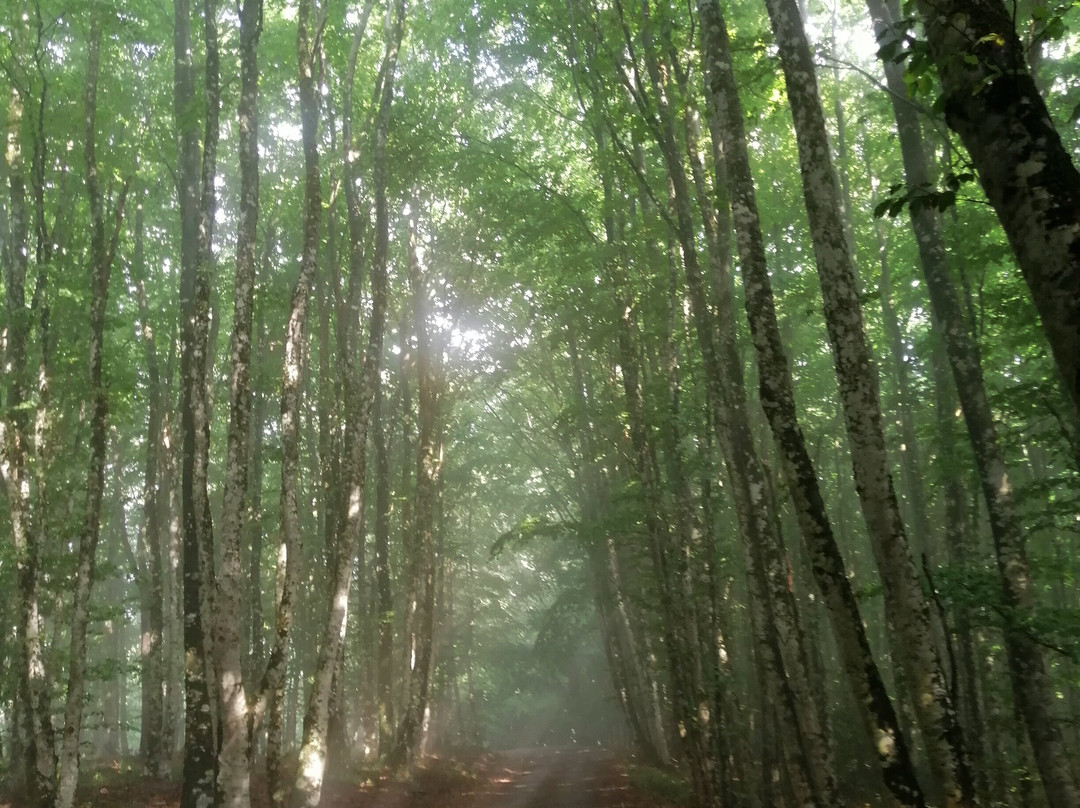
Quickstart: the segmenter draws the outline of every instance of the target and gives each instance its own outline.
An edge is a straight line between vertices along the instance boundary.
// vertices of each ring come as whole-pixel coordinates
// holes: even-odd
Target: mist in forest
[[[1080,808],[1080,334],[1079,11],[1070,5],[992,0],[741,1],[473,0],[8,1],[0,5],[0,627],[0,807],[380,808],[855,808]]]

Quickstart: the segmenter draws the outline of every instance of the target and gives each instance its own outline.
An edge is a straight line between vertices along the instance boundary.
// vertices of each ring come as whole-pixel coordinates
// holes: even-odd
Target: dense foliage
[[[1024,134],[1019,126],[972,134],[952,58],[983,83],[966,92],[1005,120],[1023,92],[1044,100],[1071,173],[1080,97],[1074,8],[1014,3],[1003,27],[944,57],[932,9],[875,0],[860,4],[451,0],[163,4],[11,0],[0,7],[2,331],[0,498],[0,754],[8,790],[67,808],[80,762],[138,759],[145,773],[185,778],[185,804],[250,805],[247,780],[267,771],[275,805],[317,805],[323,777],[365,760],[406,768],[425,752],[573,743],[611,745],[688,773],[698,805],[843,805],[892,799],[903,805],[1075,806],[1080,720],[1080,399],[1067,340],[1080,319],[1080,272],[1050,249],[1080,225],[1064,204],[1024,217],[979,155],[989,148],[1004,168]],[[1025,146],[1034,199],[1080,196],[1068,170],[1044,178],[1048,157]],[[977,13],[956,2],[949,13],[978,31]],[[829,139],[810,140],[815,101]],[[796,60],[804,27],[814,70]],[[1059,297],[1038,286],[1042,262]]]

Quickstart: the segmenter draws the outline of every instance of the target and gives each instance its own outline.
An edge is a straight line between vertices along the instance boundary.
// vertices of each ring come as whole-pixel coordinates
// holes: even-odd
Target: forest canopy
[[[433,754],[470,760],[487,749],[599,746],[685,781],[698,808],[862,805],[1080,808],[1080,173],[1080,40],[1073,6],[1001,0],[743,0],[472,0],[202,0],[8,0],[0,6],[0,287],[0,773],[3,792],[28,805],[72,808],[90,773],[110,767],[181,785],[181,807],[319,806],[326,782],[377,768],[405,778]]]

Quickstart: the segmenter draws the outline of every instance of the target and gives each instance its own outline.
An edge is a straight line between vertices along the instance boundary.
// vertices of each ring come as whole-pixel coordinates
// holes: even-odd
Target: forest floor
[[[399,782],[370,773],[350,780],[328,781],[324,789],[323,808],[677,808],[684,804],[677,781],[648,769],[639,769],[610,752],[595,748],[566,747],[519,750],[485,755],[467,763],[434,757],[425,762],[408,782]],[[176,783],[135,778],[107,769],[88,772],[86,785],[80,788],[76,801],[77,808],[178,808],[181,791]],[[253,792],[253,808],[267,808],[265,789],[257,782]],[[25,808],[18,803],[0,798],[0,808]]]

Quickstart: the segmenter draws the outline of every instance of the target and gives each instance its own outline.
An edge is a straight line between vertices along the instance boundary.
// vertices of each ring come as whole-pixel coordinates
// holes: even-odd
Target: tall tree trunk
[[[411,656],[415,643],[414,622],[415,589],[417,580],[417,554],[413,547],[412,474],[415,458],[412,449],[415,433],[415,423],[410,378],[415,369],[415,356],[412,346],[412,328],[409,322],[409,306],[402,305],[398,331],[401,348],[398,358],[397,374],[398,386],[394,410],[400,420],[400,439],[398,455],[398,481],[395,498],[402,504],[399,521],[399,536],[402,549],[402,567],[399,586],[402,590],[401,648],[398,665],[396,710],[399,720],[404,710],[410,686]]]
[[[122,568],[123,550],[127,543],[127,528],[125,515],[120,452],[116,452],[113,461],[113,477],[109,521],[109,547],[107,561],[112,570],[105,589],[105,602],[112,605],[112,614],[105,619],[103,628],[104,638],[102,653],[96,659],[110,666],[110,673],[103,689],[102,722],[94,748],[101,757],[116,761],[127,755],[123,738],[126,734],[124,710],[124,693],[129,670],[125,662],[127,645],[126,628],[127,622],[123,607],[126,595],[126,587],[120,572]],[[114,446],[120,442],[114,437]]]
[[[1012,484],[997,441],[996,428],[985,389],[979,352],[970,332],[949,269],[936,212],[926,205],[911,209],[911,219],[936,323],[940,328],[974,453],[993,537],[1003,596],[1010,609],[1004,630],[1006,650],[1014,695],[1028,732],[1037,765],[1050,803],[1061,808],[1077,808],[1080,798],[1066,746],[1053,711],[1054,693],[1042,650],[1028,626],[1034,605],[1033,584],[1025,547],[1026,539],[1012,497]],[[926,187],[930,178],[919,122],[913,110],[905,103],[906,87],[898,64],[885,65],[903,155],[907,185],[912,191]],[[887,8],[883,0],[867,0],[883,47],[895,42],[891,24],[899,10],[898,3]],[[1074,311],[1080,312],[1080,296]]]
[[[823,724],[807,678],[807,660],[791,592],[786,588],[785,553],[766,496],[767,485],[750,424],[740,362],[732,320],[711,317],[694,232],[692,203],[669,99],[671,86],[663,80],[652,32],[658,22],[651,19],[648,3],[643,0],[643,50],[656,110],[640,90],[634,99],[654,130],[667,171],[674,220],[673,227],[680,248],[695,331],[705,367],[707,395],[728,465],[752,593],[760,618],[757,630],[774,694],[784,713],[780,725],[787,735],[784,748],[800,799],[824,806],[836,805],[839,800],[829,740],[823,735]]]
[[[939,337],[932,347],[931,365],[934,381],[934,400],[939,476],[938,482],[943,490],[943,531],[947,564],[964,565],[973,563],[971,541],[965,505],[966,496],[962,476],[957,472],[961,461],[957,454],[955,426],[957,407],[955,391],[949,372],[944,346]],[[957,695],[957,708],[965,729],[965,737],[969,739],[976,784],[982,802],[987,805],[1005,801],[1004,791],[993,787],[997,778],[993,776],[1001,756],[990,754],[995,736],[987,723],[979,686],[980,675],[976,657],[978,651],[976,633],[972,625],[973,608],[962,603],[954,612],[954,628],[958,662],[958,677],[954,685]]]
[[[146,270],[144,252],[145,225],[142,202],[137,205],[135,218],[134,251],[131,267],[132,280],[136,288],[140,326],[140,335],[146,359],[148,411],[143,483],[143,514],[138,533],[136,574],[140,598],[140,620],[143,625],[140,653],[140,671],[142,700],[141,747],[145,772],[153,778],[167,774],[168,750],[164,734],[165,647],[164,642],[164,601],[162,563],[162,514],[168,514],[161,501],[170,495],[163,484],[165,475],[161,468],[163,425],[163,409],[167,404],[160,374],[154,330],[150,319],[146,288]]]
[[[389,111],[393,96],[393,77],[403,31],[405,0],[398,0],[383,62],[385,71],[379,118],[374,135],[373,153],[375,162],[376,228],[371,278],[372,308],[367,349],[358,372],[355,368],[355,333],[359,312],[350,310],[348,327],[349,371],[344,381],[347,421],[344,435],[342,472],[347,488],[337,527],[328,610],[303,726],[303,736],[292,800],[293,808],[318,808],[326,764],[329,705],[344,640],[354,556],[363,537],[368,431],[380,374],[386,314],[389,217],[386,195],[386,141]],[[308,116],[318,118],[314,84],[307,91],[301,79],[301,95],[306,137]],[[357,243],[357,233],[352,232],[353,244],[350,254],[350,279],[362,272],[362,241]],[[304,7],[301,3],[299,50],[303,77],[306,42]],[[358,202],[349,198],[351,230],[355,230]],[[355,48],[349,67],[351,85],[355,64]],[[360,28],[354,41],[358,44],[364,33]],[[310,100],[305,103],[305,92],[311,92]],[[312,154],[315,131],[312,126]],[[345,139],[351,142],[351,128]],[[311,60],[314,54],[308,49],[307,56]]]
[[[927,603],[912,559],[892,482],[884,438],[876,367],[863,325],[857,273],[844,228],[835,172],[831,160],[813,61],[803,24],[794,0],[766,0],[766,4],[779,49],[794,120],[806,206],[825,306],[825,317],[838,378],[857,489],[883,586],[887,619],[900,642],[918,716],[928,747],[928,755],[948,806],[968,806],[978,804],[959,726],[937,650]]]
[[[199,144],[195,102],[190,0],[174,0],[174,117],[179,143],[178,186],[181,227],[181,495],[184,671],[185,693],[185,715],[182,808],[202,808],[213,800],[216,769],[216,749],[206,657],[205,591],[212,583],[206,576],[212,540],[206,475],[208,462],[208,406],[205,381],[210,288],[208,258],[213,215],[205,207],[207,188],[200,203]],[[211,33],[215,28],[212,15],[206,14],[208,76],[217,67]],[[204,144],[203,179],[209,177],[212,197],[214,137]],[[207,96],[207,132],[217,136],[210,126],[215,98]]]
[[[0,470],[8,500],[19,595],[19,615],[15,630],[18,647],[18,698],[27,734],[28,797],[39,805],[51,805],[55,793],[55,754],[42,649],[39,589],[42,546],[40,528],[32,518],[30,493],[31,449],[28,410],[27,345],[30,333],[30,320],[26,305],[25,286],[29,252],[25,170],[21,144],[21,131],[24,109],[23,90],[12,88],[7,114],[6,159],[8,176],[10,233],[4,256],[5,321],[3,346],[7,393],[2,423]]]
[[[591,399],[581,361],[576,328],[568,328],[568,346],[573,376],[573,399],[579,423],[581,468],[577,469],[583,482],[578,504],[582,522],[590,529],[600,534],[590,545],[588,559],[594,583],[594,598],[610,674],[617,697],[630,727],[636,747],[645,760],[661,767],[672,761],[661,717],[654,708],[658,708],[634,631],[626,601],[614,538],[603,524],[608,517],[601,456],[594,437],[590,418],[589,403]],[[609,177],[604,173],[606,203],[611,204]],[[606,216],[605,225],[614,236],[612,216]],[[597,136],[597,145],[602,148],[603,139]]]
[[[262,0],[245,0],[240,9],[240,40],[241,86],[237,113],[241,180],[237,239],[227,445],[221,525],[221,565],[217,581],[213,625],[218,694],[221,705],[221,743],[219,748],[216,805],[220,808],[249,808],[250,798],[251,731],[247,689],[243,674],[244,653],[241,645],[244,575],[241,561],[249,483],[252,396],[251,385],[251,366],[257,230],[259,207],[258,106],[258,44],[262,23]]]
[[[430,282],[423,277],[418,250],[415,205],[414,218],[410,224],[409,275],[414,298],[414,326],[417,347],[418,393],[418,431],[415,498],[413,517],[413,548],[417,555],[417,578],[415,596],[414,646],[411,658],[408,695],[388,763],[391,769],[402,769],[415,761],[424,737],[425,716],[428,709],[432,671],[436,565],[434,541],[434,523],[442,456],[439,409],[443,392],[441,373],[441,340],[433,346],[430,331]]]
[[[380,756],[390,747],[394,725],[393,694],[393,614],[394,610],[389,552],[390,523],[392,515],[389,459],[386,424],[384,418],[384,385],[378,384],[373,414],[375,475],[376,491],[374,537],[375,543],[375,575],[379,639],[376,676],[376,688],[378,696],[377,741]]]
[[[263,528],[263,459],[267,395],[262,391],[261,377],[260,373],[252,388],[252,459],[249,483],[250,494],[247,521],[249,544],[247,623],[249,630],[249,641],[244,644],[249,650],[247,681],[263,683],[258,679],[266,669],[266,644],[263,596],[263,574],[262,570],[264,537]],[[264,318],[259,314],[256,319],[256,340],[252,352],[258,356],[267,339]],[[263,252],[262,265],[266,265],[272,237],[268,236]],[[265,693],[260,690],[259,697],[265,700]],[[273,228],[267,228],[268,234]]]
[[[671,678],[673,718],[680,727],[680,743],[688,760],[695,800],[702,806],[715,805],[719,797],[715,757],[709,749],[710,731],[713,710],[700,687],[701,660],[692,605],[679,588],[685,581],[680,554],[666,522],[655,449],[644,409],[635,307],[616,253],[604,266],[611,292],[618,337],[617,361],[621,371],[623,399],[627,409],[633,473],[643,490],[645,520],[662,621],[669,674]],[[610,170],[601,167],[600,177],[604,192],[604,232],[608,247],[618,252],[624,236],[616,215],[618,207],[615,179]],[[604,117],[604,88],[589,80],[590,98],[578,97],[583,111]],[[580,398],[584,391],[584,380],[573,332],[570,346],[575,378],[575,391],[583,418],[586,414]],[[594,138],[599,154],[608,148],[603,125],[612,126],[611,119],[602,117],[594,125]],[[660,265],[659,252],[651,244],[647,255],[650,266]],[[641,715],[637,719],[643,743],[650,747]],[[640,153],[632,168],[641,176]],[[632,674],[631,660],[625,656],[626,674]],[[579,60],[576,39],[571,41],[575,60]]]
[[[326,22],[326,9],[320,10],[319,17],[312,21],[312,0],[303,0],[300,5],[297,42],[305,187],[302,248],[299,275],[293,290],[286,333],[281,398],[281,434],[282,446],[281,509],[282,537],[278,555],[278,608],[276,636],[266,675],[270,705],[267,748],[267,771],[272,807],[284,808],[290,791],[283,770],[282,724],[288,639],[300,563],[299,458],[301,386],[305,361],[305,327],[307,311],[318,262],[322,198],[318,148],[319,111],[316,79],[321,36]]]
[[[1001,0],[948,0],[936,3],[925,0],[917,4],[925,29],[931,57],[936,64],[943,91],[946,123],[960,135],[978,172],[981,185],[1002,224],[1040,316],[1054,356],[1075,407],[1080,411],[1080,228],[1080,176],[1055,127],[1025,60],[1025,50],[1015,28],[1015,12]],[[1076,786],[1054,776],[1059,785],[1048,784],[1062,806],[1078,804]]]
[[[741,107],[736,86],[725,21],[715,0],[699,0],[697,5],[701,22],[707,94],[715,117],[714,136],[722,145],[731,186],[731,204],[741,265],[744,273],[745,306],[758,359],[760,396],[780,454],[814,577],[825,601],[844,668],[855,691],[888,788],[900,805],[920,806],[925,804],[907,747],[883,681],[872,654],[855,597],[827,515],[814,468],[797,418],[791,377],[778,326],[762,238]],[[734,317],[734,312],[720,312],[720,317]]]
[[[115,224],[111,234],[106,231],[106,202],[99,183],[96,144],[97,87],[102,33],[100,20],[96,16],[92,19],[85,93],[85,141],[84,154],[91,221],[91,297],[89,355],[89,391],[92,399],[85,511],[79,546],[75,587],[72,608],[68,675],[63,737],[58,764],[58,788],[56,802],[57,808],[69,808],[73,805],[79,767],[79,747],[83,717],[87,661],[86,638],[89,621],[90,594],[93,586],[103,498],[108,430],[108,394],[103,381],[104,324],[112,265],[120,235],[128,183],[124,184],[114,205]]]
[[[170,412],[170,384],[166,382],[163,386],[162,461],[161,509],[163,525],[167,525],[160,538],[164,551],[163,572],[164,630],[164,671],[165,694],[162,732],[163,744],[163,765],[169,765],[182,740],[183,729],[181,725],[185,692],[183,672],[182,553],[182,509],[180,501],[180,475],[177,469],[177,459]]]
[[[896,388],[895,411],[900,430],[900,464],[902,487],[906,504],[907,519],[914,527],[916,545],[914,551],[920,555],[933,555],[935,534],[930,525],[930,509],[923,482],[924,476],[920,450],[914,422],[915,402],[911,384],[911,369],[900,319],[893,296],[892,272],[887,246],[880,223],[876,223],[875,230],[880,272],[879,287],[882,321],[887,338]],[[869,159],[870,150],[864,150],[864,157]]]
[[[265,639],[262,588],[262,566],[263,544],[262,517],[262,454],[264,443],[263,433],[265,428],[264,395],[255,384],[252,391],[252,457],[249,484],[250,493],[245,523],[248,537],[248,549],[246,605],[244,648],[248,649],[246,664],[245,682],[257,681],[265,665]],[[252,351],[257,353],[264,340],[260,321]]]
[[[678,529],[674,538],[667,523],[653,437],[646,419],[639,357],[638,332],[634,307],[627,294],[626,279],[609,267],[618,326],[618,361],[622,370],[623,393],[629,416],[634,471],[642,487],[645,500],[645,519],[665,630],[665,641],[671,678],[674,719],[681,726],[682,745],[689,762],[696,799],[703,806],[716,804],[719,789],[715,777],[715,760],[709,745],[712,710],[704,693],[701,680],[702,663],[692,600],[685,591],[684,532]],[[609,215],[604,221],[608,244],[615,244],[620,240],[613,218]],[[612,205],[615,197],[610,182],[605,176],[605,199]],[[649,263],[658,264],[663,260],[652,249]],[[597,136],[598,145],[602,146],[602,138]]]

